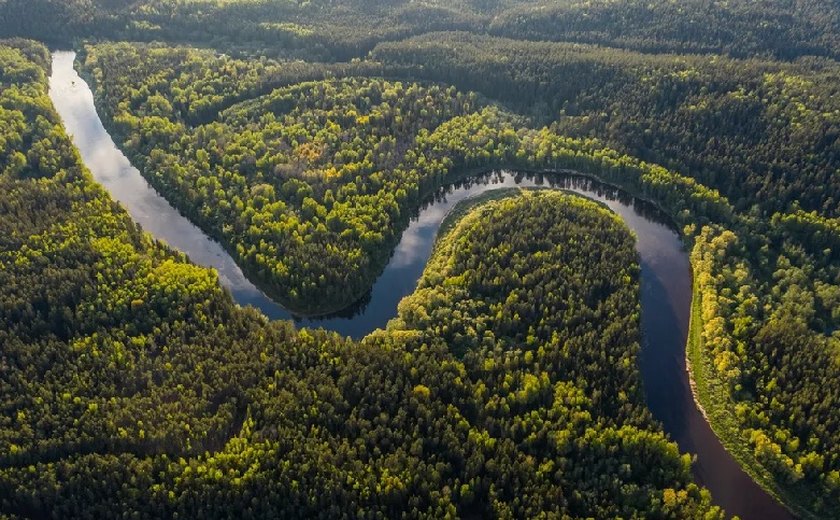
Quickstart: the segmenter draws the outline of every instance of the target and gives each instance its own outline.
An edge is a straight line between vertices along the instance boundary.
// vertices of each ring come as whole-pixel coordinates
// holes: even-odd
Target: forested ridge
[[[638,273],[631,236],[616,218],[598,206],[566,196],[534,194],[491,210],[525,225],[521,231],[531,237],[551,229],[551,236],[599,247],[600,253],[587,249],[588,269],[605,280],[595,291],[577,282],[561,290],[551,276],[552,260],[577,257],[584,249],[569,248],[538,256],[526,236],[515,242],[500,290],[526,294],[549,282],[573,304],[566,313],[613,312],[624,314],[627,328],[594,321],[595,331],[567,329],[554,306],[530,306],[547,323],[530,337],[525,319],[500,321],[462,299],[450,301],[455,313],[471,307],[470,318],[489,332],[481,345],[466,345],[438,329],[381,331],[357,344],[322,331],[299,330],[234,305],[213,272],[193,265],[140,231],[84,170],[46,97],[43,47],[5,42],[0,48],[0,114],[18,124],[3,136],[10,157],[26,139],[43,143],[0,173],[1,344],[0,511],[13,517],[206,516],[210,517],[337,516],[530,516],[548,514],[593,517],[723,518],[706,493],[690,481],[690,460],[665,438],[642,404],[635,360],[638,349]],[[477,251],[507,247],[504,220],[492,236],[474,244]],[[582,384],[623,391],[587,395]],[[618,366],[595,362],[604,355],[623,360]],[[473,242],[476,234],[460,226],[456,235]],[[523,279],[520,272],[528,267],[542,276]],[[445,304],[436,303],[433,314],[446,313]]]
[[[428,32],[461,30],[539,41],[573,41],[652,52],[723,53],[735,56],[770,56],[789,60],[802,56],[840,57],[840,16],[832,0],[732,0],[725,2],[698,0],[675,2],[550,0],[386,0],[354,0],[338,2],[331,0],[188,0],[3,0],[0,4],[0,36],[28,36],[46,40],[66,42],[81,38],[102,38],[145,41],[156,40],[180,41],[243,50],[341,61],[362,56],[379,42],[398,40]]]

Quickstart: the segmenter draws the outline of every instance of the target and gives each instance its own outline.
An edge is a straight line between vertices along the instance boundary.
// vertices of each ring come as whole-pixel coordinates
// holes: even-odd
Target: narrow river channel
[[[549,186],[569,190],[606,204],[635,232],[641,261],[641,320],[643,340],[640,365],[648,406],[683,452],[696,453],[695,480],[711,490],[715,503],[745,520],[789,519],[794,517],[750,478],[723,447],[693,402],[686,370],[685,351],[691,301],[692,280],[689,261],[678,234],[669,226],[667,217],[651,205],[614,188],[582,176],[568,173],[540,174],[496,171],[474,176],[440,190],[423,205],[404,232],[388,265],[361,303],[336,316],[319,319],[296,319],[298,326],[323,327],[357,339],[384,325],[396,315],[398,301],[412,293],[430,255],[438,229],[446,214],[460,201],[495,188]],[[49,95],[90,172],[147,232],[188,255],[192,262],[217,269],[223,286],[227,287],[239,304],[255,306],[272,319],[295,319],[293,315],[264,295],[247,278],[224,249],[183,216],[151,188],[114,143],[97,114],[91,90],[74,69],[75,52],[54,52]]]

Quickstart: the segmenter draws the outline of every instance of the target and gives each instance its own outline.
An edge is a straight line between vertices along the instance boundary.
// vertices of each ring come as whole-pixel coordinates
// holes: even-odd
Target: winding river
[[[460,201],[489,190],[507,187],[547,186],[569,190],[606,204],[635,232],[641,261],[641,324],[643,339],[640,362],[647,404],[682,451],[697,454],[694,470],[695,480],[711,490],[715,503],[744,519],[766,520],[789,519],[792,515],[759,487],[727,453],[692,400],[685,360],[685,350],[692,293],[690,264],[678,234],[669,226],[667,217],[646,202],[634,198],[615,188],[575,174],[533,174],[499,171],[478,175],[440,190],[415,215],[385,269],[363,301],[337,316],[315,319],[298,319],[267,297],[249,281],[225,250],[172,207],[166,200],[155,192],[117,147],[99,119],[90,88],[74,70],[74,52],[54,52],[49,95],[90,172],[146,231],[186,254],[195,263],[217,269],[222,284],[229,289],[238,304],[255,306],[272,319],[294,319],[301,326],[323,327],[357,339],[384,325],[396,315],[397,303],[413,291],[431,253],[436,233],[445,215]]]

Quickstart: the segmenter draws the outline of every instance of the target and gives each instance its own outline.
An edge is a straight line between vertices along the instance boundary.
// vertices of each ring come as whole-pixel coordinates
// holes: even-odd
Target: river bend
[[[693,402],[686,369],[685,352],[692,293],[691,268],[679,235],[669,226],[667,217],[648,203],[632,197],[621,190],[582,176],[567,173],[539,174],[499,171],[473,176],[439,190],[414,216],[380,277],[362,302],[330,318],[298,319],[262,293],[250,282],[227,252],[156,193],[115,144],[97,114],[91,90],[74,69],[75,52],[54,51],[49,95],[90,172],[144,229],[173,248],[186,253],[192,262],[218,270],[221,282],[240,305],[253,305],[271,319],[294,319],[299,326],[323,327],[357,339],[382,326],[396,315],[398,301],[413,292],[431,254],[436,234],[446,214],[460,201],[490,190],[509,187],[551,187],[565,189],[601,202],[623,218],[636,235],[641,264],[641,319],[642,341],[640,368],[648,406],[683,452],[697,454],[693,470],[696,481],[710,489],[715,503],[744,519],[772,520],[793,518],[791,514],[758,486],[725,450]]]

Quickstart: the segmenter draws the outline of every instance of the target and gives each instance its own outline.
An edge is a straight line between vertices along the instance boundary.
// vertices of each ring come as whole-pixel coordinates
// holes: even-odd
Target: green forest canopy
[[[287,322],[269,322],[255,311],[235,306],[212,272],[192,265],[140,231],[84,170],[46,97],[45,70],[35,62],[44,53],[8,44],[0,48],[4,87],[0,99],[3,117],[17,121],[16,133],[5,131],[6,156],[22,153],[21,163],[5,164],[0,177],[0,283],[0,340],[4,345],[0,394],[0,511],[26,516],[109,517],[130,513],[154,516],[290,516],[372,514],[532,516],[541,512],[599,517],[655,515],[662,518],[723,518],[706,493],[690,481],[690,459],[665,438],[643,405],[635,360],[638,350],[638,271],[631,235],[615,216],[593,203],[560,194],[528,194],[483,208],[520,223],[521,237],[499,262],[505,290],[526,295],[545,286],[564,296],[558,307],[508,304],[546,324],[531,332],[528,320],[499,320],[461,297],[429,307],[429,313],[469,312],[469,322],[486,329],[481,345],[468,345],[435,328],[382,330],[357,344],[322,331],[294,330]],[[501,219],[491,238],[476,233],[476,218],[468,218],[447,240],[462,238],[477,254],[494,251],[509,238]],[[582,265],[601,281],[594,292],[582,277],[560,288],[551,273],[555,260]],[[581,329],[565,329],[563,316],[615,311],[626,319],[623,328],[597,319]],[[580,249],[537,244],[547,255],[532,255],[536,237],[548,230],[554,239],[580,240]],[[21,146],[29,141],[50,143],[24,155]],[[458,279],[459,263],[446,281],[424,280],[425,287]],[[621,390],[592,395],[583,385]],[[542,275],[523,283],[520,274],[526,268]],[[599,248],[601,262],[583,261]],[[412,309],[422,308],[422,293],[411,302]],[[621,363],[597,362],[607,356]]]
[[[659,202],[682,228],[693,253],[698,302],[703,301],[702,362],[714,384],[723,440],[759,480],[795,507],[822,512],[834,511],[838,489],[837,417],[833,397],[838,394],[836,374],[838,278],[836,219],[830,209],[838,196],[831,172],[836,144],[829,140],[809,153],[784,154],[793,124],[807,143],[824,128],[835,129],[830,86],[805,78],[834,73],[830,66],[800,69],[750,61],[768,72],[759,86],[733,73],[743,62],[699,58],[693,64],[675,56],[649,57],[583,48],[567,50],[584,58],[567,75],[580,79],[569,95],[591,100],[586,110],[597,116],[598,78],[615,63],[638,84],[626,93],[606,96],[611,111],[641,114],[614,127],[607,125],[619,151],[604,148],[595,124],[588,131],[585,117],[561,118],[547,127],[530,127],[535,120],[499,106],[489,96],[505,98],[504,88],[473,94],[436,84],[381,79],[377,74],[418,75],[437,80],[429,46],[382,46],[369,61],[320,66],[320,75],[294,62],[283,74],[284,62],[219,57],[200,50],[138,44],[102,44],[88,47],[85,66],[95,81],[98,104],[148,178],[180,208],[229,246],[247,270],[293,308],[312,310],[357,298],[378,274],[408,218],[426,194],[461,172],[504,165],[536,169],[570,168],[595,175]],[[623,139],[630,124],[674,128],[673,136],[658,134],[656,150],[664,159],[696,148],[688,177],[632,157],[629,152],[645,144]],[[820,179],[819,190],[805,190],[803,180],[779,174],[781,161],[804,164],[802,175]],[[256,79],[246,92],[227,92],[229,69]],[[766,133],[748,134],[739,130],[740,113],[768,125]],[[698,94],[678,110],[670,109],[686,81]],[[482,76],[483,54],[475,66],[462,64],[464,84]],[[714,155],[702,151],[709,145],[688,129],[719,134]],[[563,44],[525,44],[545,47],[554,63],[565,63]],[[212,118],[190,116],[194,106],[213,106],[219,115]],[[763,102],[756,113],[740,106],[759,94]],[[527,109],[534,100],[525,88],[518,102]],[[516,50],[517,42],[491,39],[491,44]],[[750,185],[758,186],[776,196],[756,196]],[[457,63],[459,55],[443,50],[438,55]],[[756,156],[779,170],[759,168]],[[707,182],[728,192],[732,199],[706,186]],[[334,283],[346,276],[362,283]],[[829,208],[827,215],[802,208]],[[552,93],[552,86],[539,82],[539,89]],[[195,70],[207,71],[198,83]]]
[[[712,423],[725,445],[757,480],[802,515],[840,517],[840,379],[840,282],[838,8],[831,0],[691,1],[674,3],[487,0],[444,2],[0,0],[0,36],[25,36],[65,45],[83,38],[179,41],[186,46],[101,43],[88,48],[86,70],[95,80],[97,104],[106,122],[150,181],[203,229],[224,242],[247,271],[286,305],[312,313],[345,306],[369,287],[423,196],[466,169],[500,166],[579,169],[657,201],[681,226],[691,252],[696,284],[695,370]],[[424,410],[437,419],[427,438],[461,449],[461,407],[472,390],[461,374],[483,348],[488,328],[501,327],[515,339],[494,338],[504,352],[538,339],[538,331],[510,332],[509,316],[481,315],[476,309],[500,303],[430,283],[406,302],[399,325],[359,346],[319,332],[293,330],[234,307],[213,276],[144,237],[85,174],[44,93],[50,56],[40,43],[7,40],[0,63],[0,169],[2,173],[4,341],[12,342],[2,361],[7,457],[2,494],[13,512],[99,515],[160,504],[158,515],[190,511],[191,501],[217,497],[220,509],[267,489],[238,487],[265,454],[295,453],[273,491],[295,513],[336,507],[390,511],[388,504],[365,502],[364,490],[388,488],[390,497],[416,496],[412,506],[431,514],[470,512],[476,499],[500,511],[536,511],[546,489],[536,480],[520,502],[484,481],[474,491],[453,487],[459,467],[436,459],[400,459],[372,449],[380,441],[394,447]],[[433,398],[434,405],[399,404],[399,424],[363,414],[353,433],[375,432],[363,450],[335,429],[348,410],[386,409],[386,403],[338,401],[348,377],[366,373],[384,396],[402,387]],[[677,469],[662,480],[645,475],[632,507],[653,507],[655,495],[679,518],[708,507]],[[533,476],[533,467],[512,462],[523,453],[498,440],[489,450],[510,474]],[[601,517],[628,504],[598,501],[583,493],[563,505]],[[446,399],[416,378],[419,373],[453,381]],[[293,438],[314,438],[290,447],[259,429],[270,422]],[[464,328],[445,331],[438,321],[456,309]],[[86,493],[113,498],[83,506],[76,499]],[[259,393],[280,407],[258,415]],[[313,485],[335,490],[313,504]],[[640,425],[655,445],[661,441],[654,425]],[[422,468],[404,478],[393,473],[397,467]],[[319,443],[335,448],[340,457],[322,456]],[[324,392],[313,398],[303,389],[323,383]],[[510,424],[495,417],[494,434]],[[592,414],[592,396],[578,405]],[[505,310],[534,312],[513,302]],[[438,308],[420,294],[447,302]]]

